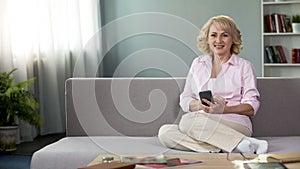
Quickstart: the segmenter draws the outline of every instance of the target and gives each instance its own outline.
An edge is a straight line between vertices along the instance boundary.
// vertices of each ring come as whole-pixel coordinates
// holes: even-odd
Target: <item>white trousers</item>
[[[218,152],[222,150],[230,152],[237,146],[244,136],[251,136],[250,130],[245,126],[227,121],[221,119],[220,115],[206,113],[204,112],[191,112],[183,115],[180,121],[179,125],[173,124],[167,124],[162,126],[159,130],[158,138],[162,144],[170,148],[188,151],[205,152]]]

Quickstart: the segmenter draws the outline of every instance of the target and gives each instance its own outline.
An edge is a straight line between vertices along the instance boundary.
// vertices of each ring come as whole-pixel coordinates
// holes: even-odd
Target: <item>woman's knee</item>
[[[168,146],[170,141],[171,141],[172,135],[173,135],[175,130],[179,131],[178,130],[178,125],[172,124],[168,124],[161,126],[159,130],[158,135],[159,140],[163,145]]]
[[[182,131],[184,133],[188,133],[191,129],[195,127],[196,124],[197,126],[197,128],[202,127],[200,126],[204,123],[202,121],[207,117],[201,113],[195,112],[190,112],[192,113],[188,113],[183,116],[182,117],[180,121],[179,126],[180,131]]]

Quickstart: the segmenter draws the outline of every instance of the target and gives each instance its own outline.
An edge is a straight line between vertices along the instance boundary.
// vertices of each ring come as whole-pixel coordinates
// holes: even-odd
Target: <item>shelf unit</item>
[[[292,63],[292,48],[300,48],[300,33],[264,33],[264,16],[267,14],[277,13],[289,15],[290,16],[296,14],[300,14],[300,0],[287,1],[283,1],[266,0],[262,0],[261,12],[262,28],[262,61],[263,65],[262,70],[263,76],[268,77],[300,77],[300,64],[296,64]],[[283,46],[285,54],[287,58],[288,63],[266,63],[265,58],[265,45],[279,45]]]

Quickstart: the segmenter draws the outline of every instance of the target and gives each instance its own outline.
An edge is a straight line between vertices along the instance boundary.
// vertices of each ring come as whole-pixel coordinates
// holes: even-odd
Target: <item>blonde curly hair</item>
[[[232,36],[233,43],[230,50],[231,54],[239,54],[243,47],[242,43],[241,34],[240,30],[237,27],[233,19],[227,16],[221,15],[217,16],[215,16],[209,19],[205,25],[203,26],[197,39],[198,45],[199,50],[211,56],[213,56],[213,52],[210,48],[209,44],[208,43],[209,30],[211,25],[214,24],[218,27],[227,32]]]

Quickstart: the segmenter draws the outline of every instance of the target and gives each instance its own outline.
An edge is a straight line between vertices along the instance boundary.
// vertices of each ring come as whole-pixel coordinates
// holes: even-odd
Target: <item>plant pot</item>
[[[18,126],[0,126],[0,151],[15,151],[17,149],[16,146],[16,142]]]
[[[300,23],[292,23],[292,28],[294,33],[300,33]]]

